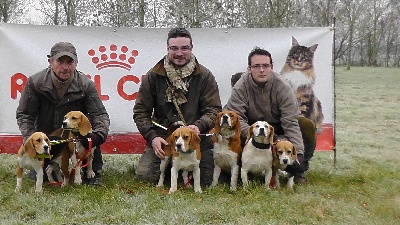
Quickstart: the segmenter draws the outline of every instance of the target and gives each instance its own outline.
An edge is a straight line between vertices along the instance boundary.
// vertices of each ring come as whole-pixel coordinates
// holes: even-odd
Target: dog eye
[[[77,118],[76,117],[72,117],[72,120],[76,120]]]
[[[36,142],[40,143],[41,141],[41,139],[39,138],[35,140],[37,141]]]
[[[290,151],[288,151],[288,154],[292,154],[292,152]]]
[[[184,138],[182,139],[186,140],[190,137],[187,135],[186,135],[182,137]]]
[[[283,151],[279,150],[278,153],[279,154],[283,154]]]

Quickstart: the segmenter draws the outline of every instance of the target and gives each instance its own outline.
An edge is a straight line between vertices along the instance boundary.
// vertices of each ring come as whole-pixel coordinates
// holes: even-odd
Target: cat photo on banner
[[[315,44],[309,47],[299,45],[298,41],[292,36],[292,46],[289,51],[287,57],[280,74],[285,77],[292,87],[298,102],[301,114],[315,123],[318,133],[322,132],[322,124],[324,117],[320,100],[318,99],[313,90],[316,78],[313,61],[315,51],[316,51],[318,44]]]

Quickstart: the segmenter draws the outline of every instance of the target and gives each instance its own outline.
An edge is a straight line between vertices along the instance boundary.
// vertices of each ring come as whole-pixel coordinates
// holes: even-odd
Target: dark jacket
[[[152,140],[157,136],[165,139],[168,135],[167,131],[161,128],[156,126],[152,123],[152,119],[167,128],[177,121],[181,121],[178,112],[173,103],[165,101],[165,94],[168,86],[166,72],[164,66],[164,59],[161,59],[144,77],[141,83],[133,110],[133,118],[139,131],[146,141],[147,146],[151,147]],[[187,125],[196,125],[199,129],[201,134],[206,134],[214,125],[217,113],[222,109],[217,83],[212,73],[206,68],[197,62],[193,73],[189,76],[190,81],[187,96],[187,102],[182,104],[180,108]],[[210,137],[200,136],[201,140],[201,149],[203,150],[212,148]]]
[[[110,122],[108,114],[98,94],[94,83],[86,75],[81,72],[75,71],[74,78],[63,98],[60,99],[51,79],[51,68],[47,68],[28,78],[27,84],[23,90],[16,113],[17,123],[25,141],[34,131],[40,131],[48,134],[57,129],[62,127],[63,119],[66,114],[70,111],[81,111],[88,117],[92,125],[93,133],[100,135],[102,139],[102,144],[106,139],[108,134]]]

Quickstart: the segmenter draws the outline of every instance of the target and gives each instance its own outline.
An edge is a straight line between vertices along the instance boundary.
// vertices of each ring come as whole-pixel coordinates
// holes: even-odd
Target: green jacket
[[[157,136],[165,139],[168,135],[167,131],[152,124],[152,119],[168,129],[174,122],[181,121],[178,112],[173,103],[165,101],[165,95],[168,85],[166,73],[164,66],[164,59],[161,59],[144,77],[141,83],[133,110],[133,118],[139,131],[146,141],[150,148],[152,140]],[[210,129],[214,127],[214,125],[217,113],[221,111],[222,108],[220,99],[218,86],[214,76],[209,70],[196,61],[196,65],[194,71],[189,77],[190,81],[187,96],[187,102],[181,105],[180,108],[187,125],[195,124],[199,129],[201,134],[208,133]],[[212,148],[212,144],[206,146],[208,137],[200,136],[202,140],[201,145],[202,150]]]
[[[92,125],[93,132],[99,134],[102,138],[103,143],[106,139],[108,134],[110,122],[109,116],[99,96],[94,83],[86,75],[81,72],[75,71],[74,78],[63,98],[59,99],[57,91],[53,84],[51,77],[51,68],[47,68],[34,75],[29,77],[26,85],[23,90],[16,113],[16,117],[18,125],[25,141],[34,131],[40,131],[48,134],[57,129],[62,127],[63,119],[66,114],[70,111],[81,111],[88,117]]]

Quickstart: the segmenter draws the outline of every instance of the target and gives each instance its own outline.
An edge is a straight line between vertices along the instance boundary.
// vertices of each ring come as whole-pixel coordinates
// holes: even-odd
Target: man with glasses
[[[158,181],[160,174],[160,164],[165,155],[162,146],[168,144],[165,140],[173,129],[165,130],[177,124],[182,124],[186,125],[200,135],[201,141],[201,159],[200,164],[201,176],[200,181],[202,185],[211,185],[214,166],[212,149],[213,147],[210,138],[205,136],[214,125],[217,113],[221,111],[221,105],[218,86],[214,76],[210,71],[202,65],[198,63],[196,57],[192,54],[193,45],[191,35],[188,30],[181,28],[174,28],[169,31],[167,41],[167,54],[151,69],[147,73],[141,83],[133,110],[133,118],[139,131],[146,141],[146,148],[140,159],[136,172],[136,178],[153,183]]]
[[[294,179],[295,183],[300,184],[305,183],[306,181],[304,172],[308,170],[308,161],[312,158],[316,144],[316,132],[315,125],[311,121],[300,115],[298,104],[290,84],[285,81],[283,77],[273,71],[273,63],[271,54],[266,50],[255,47],[248,56],[248,65],[247,72],[241,75],[241,78],[233,86],[231,95],[225,108],[237,112],[240,118],[242,146],[244,145],[250,125],[257,121],[266,121],[274,127],[275,134],[284,137],[293,143],[298,153],[298,159],[299,163],[292,166],[287,166],[286,171],[294,175]]]

